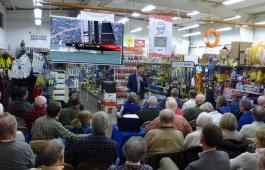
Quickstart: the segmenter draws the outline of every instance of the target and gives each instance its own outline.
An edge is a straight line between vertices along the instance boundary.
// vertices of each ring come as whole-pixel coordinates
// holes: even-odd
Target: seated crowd
[[[196,94],[195,90],[190,90],[188,100],[182,104],[178,89],[172,88],[170,96],[160,101],[154,96],[150,96],[142,107],[137,101],[137,95],[132,92],[128,95],[128,100],[120,107],[119,116],[127,114],[137,114],[139,118],[145,133],[144,137],[135,136],[128,139],[123,146],[107,136],[107,129],[112,125],[108,114],[103,111],[92,113],[84,109],[78,92],[70,92],[69,102],[63,105],[59,102],[53,102],[47,103],[47,99],[43,96],[36,97],[33,106],[27,102],[28,92],[26,88],[20,88],[17,93],[17,99],[11,102],[6,113],[0,108],[0,170],[62,170],[69,166],[73,169],[80,169],[84,166],[90,167],[99,166],[94,169],[123,170],[150,170],[154,169],[167,170],[204,170],[234,170],[238,169],[249,170],[265,170],[265,96],[260,96],[256,106],[246,97],[240,99],[238,94],[234,95],[232,103],[228,103],[223,95],[217,98],[216,104],[209,102],[204,94]],[[125,158],[126,162],[119,162],[122,154]]]

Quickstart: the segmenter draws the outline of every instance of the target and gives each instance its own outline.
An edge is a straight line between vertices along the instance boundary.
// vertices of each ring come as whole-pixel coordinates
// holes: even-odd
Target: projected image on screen
[[[108,64],[121,64],[123,41],[123,25],[118,23],[104,22],[92,21],[84,20],[80,20],[73,18],[51,17],[51,60],[54,61],[81,63]]]
[[[154,47],[165,47],[163,48],[167,47],[167,37],[154,37]]]

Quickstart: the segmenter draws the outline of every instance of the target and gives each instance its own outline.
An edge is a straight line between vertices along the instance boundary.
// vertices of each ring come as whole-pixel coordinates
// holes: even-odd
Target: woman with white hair
[[[207,113],[211,115],[209,116],[211,116],[213,120],[213,124],[214,124],[218,126],[219,126],[219,123],[221,119],[222,115],[222,114],[215,110],[214,109],[214,108],[210,102],[207,102],[203,104],[200,106],[200,108],[202,111]]]
[[[207,113],[200,113],[196,120],[196,130],[194,132],[190,133],[185,137],[184,144],[184,148],[187,149],[192,148],[190,147],[202,146],[200,142],[200,138],[202,131],[203,128],[207,125],[212,123],[212,117]]]
[[[183,116],[183,112],[182,111],[178,106],[177,102],[176,102],[175,98],[171,97],[169,97],[166,99],[165,108],[168,109],[169,109],[173,111],[176,115],[180,115]]]

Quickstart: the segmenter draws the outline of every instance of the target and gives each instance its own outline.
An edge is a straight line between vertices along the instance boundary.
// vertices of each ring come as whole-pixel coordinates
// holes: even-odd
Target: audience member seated
[[[252,103],[249,99],[245,98],[240,100],[240,111],[242,114],[242,115],[239,120],[238,123],[238,125],[237,130],[240,131],[243,126],[243,125],[250,124],[253,122],[253,119],[251,111],[252,107]]]
[[[20,87],[16,92],[16,98],[15,100],[10,102],[8,106],[8,112],[15,116],[18,124],[18,128],[22,127],[26,127],[25,122],[25,117],[26,111],[33,107],[32,106],[31,104],[27,102],[28,96],[28,91],[26,87]]]
[[[34,104],[34,108],[30,108],[26,113],[25,118],[26,127],[30,130],[32,126],[32,125],[36,119],[45,115],[46,114],[47,100],[44,96],[39,96],[35,98]]]
[[[137,94],[133,92],[130,92],[127,98],[127,101],[122,105],[120,110],[119,113],[120,115],[131,114],[135,114],[139,113],[139,112],[141,108],[137,102]]]
[[[66,162],[74,166],[75,167],[79,164],[83,162],[95,162],[110,163],[110,165],[116,162],[116,160],[118,156],[118,144],[114,141],[111,139],[106,137],[105,132],[110,124],[108,120],[107,113],[106,113],[102,111],[94,114],[92,118],[91,124],[93,131],[92,130],[92,135],[90,135],[78,141],[70,147],[70,148],[66,155]]]
[[[213,121],[212,123],[218,126],[219,126],[219,123],[222,116],[222,114],[217,111],[214,110],[214,108],[210,102],[207,102],[203,104],[200,106],[200,109],[207,113],[211,116]]]
[[[168,97],[166,103],[166,108],[171,110],[177,115],[183,116],[183,112],[182,111],[178,106],[178,105],[176,101],[173,97]]]
[[[138,115],[142,124],[148,121],[152,121],[153,120],[157,117],[159,116],[160,109],[158,108],[157,107],[157,98],[154,96],[150,96],[147,101],[148,105],[148,108],[141,110],[139,114]]]
[[[160,105],[160,108],[161,110],[166,108],[166,103],[168,100],[169,99],[174,99],[177,103],[177,104],[181,109],[182,104],[181,99],[179,97],[179,90],[177,88],[173,88],[170,93],[170,96],[169,96],[161,101],[159,105]]]
[[[259,106],[265,107],[265,96],[259,96],[257,100]]]
[[[256,149],[255,153],[251,153],[247,152],[243,153],[237,157],[233,159],[230,160],[230,169],[233,170],[241,169],[246,170],[260,170],[260,161],[263,156],[264,159],[265,149],[265,128],[263,127],[258,130],[256,134],[256,140],[255,145]]]
[[[118,166],[113,165],[107,170],[151,170],[153,169],[149,166],[145,164],[141,164],[141,162],[145,156],[147,152],[147,147],[145,142],[143,138],[141,137],[131,137],[125,144],[123,147],[123,153],[126,159],[126,163],[124,165]]]
[[[63,104],[62,107],[63,108],[68,108],[72,107],[72,103],[71,100],[75,98],[80,98],[80,94],[75,90],[70,90],[69,94],[68,95],[69,98],[68,103]],[[82,111],[85,109],[83,104],[81,103],[79,107],[79,110]]]
[[[218,112],[223,114],[224,113],[231,112],[231,109],[228,105],[226,100],[224,96],[222,95],[223,96],[218,96],[217,98],[216,107]]]
[[[241,94],[237,93],[233,93],[235,94],[232,94],[232,103],[231,101],[228,105],[231,109],[231,113],[233,113],[236,117],[238,121],[239,119],[241,114],[240,113],[240,104]]]
[[[237,129],[237,120],[235,116],[231,113],[224,113],[221,118],[220,123],[219,121],[219,126],[221,129],[223,135],[223,139],[226,139],[239,140],[239,138],[238,133],[236,129]]]
[[[185,137],[184,144],[184,148],[187,149],[198,146],[201,146],[200,139],[202,131],[202,130],[206,125],[211,124],[212,124],[213,121],[211,116],[207,113],[202,113],[197,117],[196,122],[196,131],[194,131],[190,133]]]
[[[90,120],[92,119],[92,115],[89,111],[85,110],[84,111],[80,111],[77,116],[77,118],[72,121],[72,127],[71,125],[70,131],[76,134],[89,134],[91,133]]]
[[[221,151],[217,151],[216,148],[217,144],[222,140],[222,133],[219,127],[213,124],[208,124],[203,128],[202,133],[200,140],[201,143],[203,147],[203,152],[200,153],[199,156],[200,159],[191,163],[187,166],[185,170],[228,170],[230,169],[229,162],[229,157],[226,152]]]
[[[144,137],[147,144],[148,151],[148,155],[162,154],[167,153],[174,153],[182,150],[184,145],[184,140],[182,132],[174,128],[174,121],[175,113],[171,110],[167,109],[163,109],[160,113],[159,117],[161,126],[157,129],[150,130]]]
[[[196,105],[195,107],[187,109],[185,109],[184,114],[185,119],[189,122],[190,122],[191,125],[195,125],[196,124],[192,122],[195,122],[197,117],[202,111],[199,107],[204,103],[206,99],[205,95],[201,94],[198,94],[195,99]]]
[[[252,114],[254,121],[250,124],[244,125],[240,131],[239,134],[239,139],[242,141],[247,141],[253,143],[254,143],[255,137],[257,132],[259,128],[265,128],[265,122],[264,124],[265,116],[265,108],[262,106],[257,106],[252,110]]]
[[[159,170],[179,170],[179,169],[176,165],[173,161],[171,161],[173,160],[168,157],[165,157],[161,159],[159,165],[160,163],[160,167]]]
[[[196,94],[195,89],[194,91],[193,89],[189,91],[189,100],[183,104],[182,109],[182,111],[185,111],[187,109],[196,107],[196,101],[195,100]]]
[[[32,140],[47,140],[56,139],[60,137],[63,138],[70,140],[74,140],[75,135],[65,128],[61,123],[57,121],[57,119],[61,110],[61,106],[59,103],[55,102],[48,104],[47,109],[47,115],[45,115],[37,119],[33,124],[31,130],[32,136]]]
[[[191,132],[192,132],[192,128],[191,127],[187,121],[183,116],[177,115],[175,114],[174,118],[174,122],[173,126],[176,127],[174,128],[180,131],[184,134],[184,136]],[[154,119],[151,123],[146,126],[144,130],[145,130],[145,134],[146,133],[151,130],[153,129],[157,129],[161,127],[160,120],[160,118],[158,117]]]
[[[77,116],[77,115],[80,111],[79,107],[80,107],[81,102],[80,101],[80,97],[78,96],[74,96],[76,97],[72,97],[71,101],[69,102],[71,102],[71,106],[70,108],[66,108],[62,110],[59,116],[59,119],[58,119],[60,123],[64,126],[70,126],[72,121],[73,120],[78,117]]]
[[[64,168],[64,145],[57,142],[57,141],[51,140],[53,141],[50,141],[42,147],[39,157],[40,161],[42,164],[41,168],[33,168],[30,170],[63,170]]]
[[[35,157],[31,148],[27,143],[23,142],[19,142],[15,140],[16,138],[17,123],[15,118],[14,116],[9,114],[10,113],[5,113],[0,115],[0,169],[3,170],[27,170],[33,167],[34,167],[35,161]]]

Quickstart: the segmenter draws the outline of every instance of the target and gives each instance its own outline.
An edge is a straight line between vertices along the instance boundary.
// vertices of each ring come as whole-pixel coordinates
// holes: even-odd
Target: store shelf
[[[160,65],[171,66],[171,63],[166,63],[152,62],[143,62],[139,64],[148,65]]]
[[[258,95],[263,95],[263,93],[259,93],[248,91],[241,90],[229,88],[229,89],[234,90],[238,92],[251,94]]]

